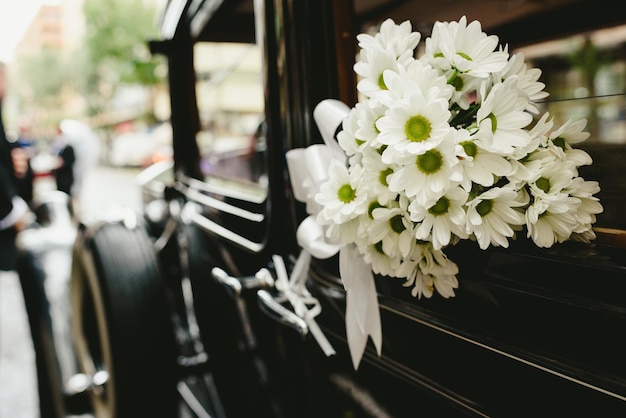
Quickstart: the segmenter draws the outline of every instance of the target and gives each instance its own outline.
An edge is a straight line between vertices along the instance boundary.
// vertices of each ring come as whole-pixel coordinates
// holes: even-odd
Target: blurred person
[[[0,61],[0,270],[5,271],[15,270],[17,259],[16,235],[27,224],[30,212],[27,202],[19,195],[19,182],[26,176],[28,169],[28,162],[27,153],[21,148],[16,146],[8,141],[4,127],[2,115],[2,104],[6,89],[6,71],[5,64]]]
[[[28,232],[37,230],[29,227],[34,225],[36,217],[24,199],[19,194],[18,187],[19,181],[27,174],[29,156],[25,149],[8,141],[2,118],[2,105],[6,88],[6,76],[4,63],[0,62],[0,273],[12,271],[18,274],[35,354],[35,367],[37,378],[37,388],[40,418],[59,418],[61,409],[55,389],[51,384],[57,376],[54,362],[48,356],[54,350],[50,306],[45,284],[49,271],[44,268],[42,253],[49,250],[51,246],[49,242],[42,243],[40,238],[31,239],[31,246],[25,245],[23,238]],[[55,240],[64,235],[74,237],[67,227],[64,233],[54,230]],[[43,244],[43,248],[35,249],[33,243]],[[71,240],[66,254],[71,257]],[[60,259],[56,253],[55,260]]]
[[[56,147],[60,158],[58,167],[55,171],[58,189],[67,193],[71,198],[71,207],[75,216],[79,208],[80,198],[82,191],[82,187],[84,180],[98,161],[99,155],[99,142],[97,136],[89,126],[82,122],[72,119],[64,119],[59,123]]]
[[[59,126],[53,146],[53,152],[57,157],[57,164],[53,171],[56,183],[57,189],[67,194],[72,198],[75,179],[74,168],[76,161],[76,157],[74,149]]]
[[[34,194],[34,182],[35,176],[31,161],[36,154],[35,143],[32,133],[32,126],[31,121],[25,118],[21,118],[18,127],[18,134],[15,143],[15,148],[18,148],[24,151],[25,157],[21,157],[26,163],[25,172],[18,180],[18,192],[23,199],[30,205],[32,202]],[[18,153],[22,151],[14,151]]]

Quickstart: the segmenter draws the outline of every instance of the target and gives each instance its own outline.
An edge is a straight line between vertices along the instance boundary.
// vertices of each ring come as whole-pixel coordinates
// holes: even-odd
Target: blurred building
[[[20,56],[38,54],[43,49],[48,48],[57,49],[65,53],[68,53],[75,48],[78,41],[83,34],[85,29],[85,24],[82,9],[84,0],[58,0],[57,2],[43,3],[15,49],[15,55]]]

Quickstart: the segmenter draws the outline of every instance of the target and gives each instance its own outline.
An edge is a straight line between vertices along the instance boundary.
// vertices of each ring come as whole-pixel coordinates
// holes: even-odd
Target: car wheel
[[[173,329],[163,283],[160,276],[157,259],[150,240],[142,228],[129,229],[121,223],[107,223],[88,228],[82,227],[74,248],[71,285],[74,342],[80,371],[91,378],[90,399],[95,417],[175,416],[176,404],[176,353]]]

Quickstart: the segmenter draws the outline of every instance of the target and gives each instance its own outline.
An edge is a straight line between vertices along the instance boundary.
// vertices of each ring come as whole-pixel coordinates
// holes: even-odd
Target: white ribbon
[[[353,245],[345,247],[338,243],[328,241],[323,226],[317,223],[316,217],[321,208],[314,198],[323,183],[327,181],[330,164],[333,159],[346,163],[347,157],[335,139],[335,132],[350,111],[345,104],[337,100],[329,99],[319,102],[314,111],[314,117],[325,144],[316,144],[303,149],[289,150],[286,155],[294,197],[298,200],[305,203],[308,216],[297,228],[297,240],[302,250],[292,274],[291,288],[297,287],[296,294],[309,295],[304,285],[305,279],[309,266],[311,255],[319,259],[326,259],[340,253],[340,273],[346,292],[346,333],[353,366],[357,369],[366,346],[368,337],[371,336],[379,355],[381,354],[382,340],[381,322],[375,285],[370,266],[366,263]],[[323,348],[324,340],[319,335],[315,337]],[[315,322],[313,327],[324,337]],[[284,282],[277,286],[285,287]]]
[[[293,307],[296,314],[306,322],[309,330],[326,356],[330,356],[336,353],[319,326],[314,319],[321,311],[321,307],[319,301],[310,294],[305,286],[305,280],[307,276],[307,268],[310,262],[310,254],[302,250],[290,277],[287,276],[287,271],[282,257],[274,254],[273,259],[277,277],[275,283],[276,289],[282,293],[281,297],[286,299]]]

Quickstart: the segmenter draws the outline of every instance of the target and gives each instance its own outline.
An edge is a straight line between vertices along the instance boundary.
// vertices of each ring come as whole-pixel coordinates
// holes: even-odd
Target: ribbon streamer
[[[282,298],[286,299],[293,306],[295,313],[305,321],[311,333],[327,357],[336,353],[319,326],[314,319],[321,311],[321,307],[318,300],[309,293],[304,284],[310,260],[310,254],[302,250],[289,279],[287,275],[287,271],[282,257],[274,254],[273,259],[277,277],[275,283],[276,289],[282,292]]]
[[[314,198],[322,184],[327,181],[330,164],[333,159],[346,163],[347,157],[335,139],[335,131],[349,113],[350,109],[343,103],[337,100],[328,99],[319,103],[314,110],[314,117],[325,144],[316,144],[303,149],[294,149],[287,152],[286,156],[294,197],[298,200],[305,203],[308,216],[297,228],[297,240],[302,250],[292,274],[291,282],[288,287],[284,281],[277,281],[277,287],[290,290],[285,292],[295,300],[290,301],[296,310],[300,309],[305,312],[301,305],[311,297],[304,285],[311,256],[321,259],[326,259],[340,253],[340,273],[346,292],[346,334],[354,369],[358,367],[370,335],[380,357],[382,342],[381,323],[376,288],[370,266],[365,262],[354,246],[344,246],[340,243],[328,241],[325,232],[325,227],[317,223],[316,217],[321,208]],[[325,339],[317,324],[313,321],[311,332],[320,334],[316,338],[324,350]],[[297,301],[294,294],[301,298]],[[286,271],[282,275],[286,277]]]

